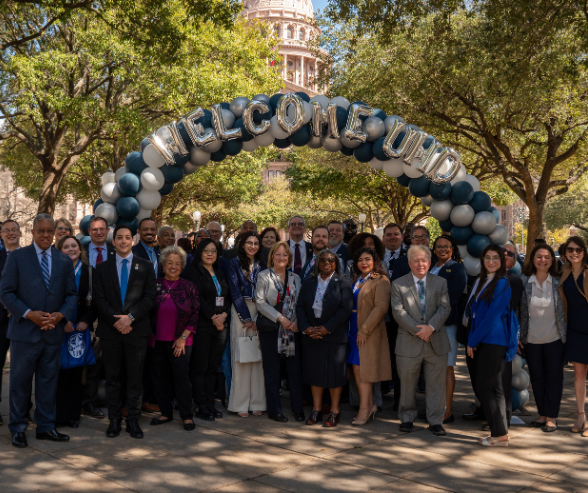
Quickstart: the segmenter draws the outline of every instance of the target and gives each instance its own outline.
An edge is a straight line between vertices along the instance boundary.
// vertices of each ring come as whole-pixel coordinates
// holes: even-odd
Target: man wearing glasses
[[[421,245],[429,248],[430,236],[428,229],[424,226],[420,226],[413,227],[410,242],[411,245]],[[411,272],[408,260],[408,256],[404,255],[395,261],[393,271],[391,277],[392,282]]]
[[[89,235],[91,239],[90,243],[84,248],[87,250],[90,264],[94,268],[103,262],[108,260],[109,256],[114,255],[114,248],[106,244],[107,237],[109,233],[109,229],[106,221],[103,217],[96,216],[90,220],[89,228]]]
[[[312,244],[304,240],[304,235],[306,231],[305,222],[301,216],[294,216],[288,221],[289,246],[294,256],[293,264],[290,270],[298,275],[300,275],[304,267],[313,254],[313,249]]]
[[[216,243],[217,249],[217,258],[222,258],[224,251],[221,241],[222,235],[222,231],[221,226],[218,222],[214,221],[208,223],[206,227],[211,239]]]

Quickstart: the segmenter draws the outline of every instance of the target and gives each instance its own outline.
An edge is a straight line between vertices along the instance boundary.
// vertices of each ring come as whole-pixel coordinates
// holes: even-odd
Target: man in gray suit
[[[399,405],[400,431],[409,432],[413,430],[413,422],[417,415],[416,397],[415,393],[421,366],[424,362],[425,378],[427,382],[426,401],[426,412],[429,429],[436,435],[446,435],[442,425],[445,408],[445,398],[447,355],[451,349],[444,324],[451,311],[446,279],[428,273],[431,261],[431,252],[426,246],[414,245],[408,249],[408,262],[412,272],[392,282],[391,303],[393,316],[399,325],[395,351],[402,390]]]
[[[12,445],[20,448],[27,447],[25,432],[28,426],[27,413],[31,396],[32,380],[35,375],[35,409],[36,438],[55,441],[68,441],[69,437],[58,432],[55,427],[55,398],[65,324],[72,316],[78,301],[74,272],[70,258],[52,246],[55,230],[54,219],[47,214],[39,214],[33,222],[33,245],[13,251],[8,257],[0,283],[0,299],[10,314],[10,318],[7,336],[11,341],[11,362],[9,398],[10,404],[10,421],[9,428],[12,434]]]

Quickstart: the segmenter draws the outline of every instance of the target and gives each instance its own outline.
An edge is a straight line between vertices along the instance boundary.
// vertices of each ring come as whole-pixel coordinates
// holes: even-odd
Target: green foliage
[[[579,234],[588,240],[588,204],[586,197],[588,190],[588,179],[583,179],[571,188],[573,189],[564,196],[559,196],[549,201],[546,207],[544,218],[546,226],[549,231],[553,231],[552,235],[556,234],[561,235],[557,232],[563,228],[569,230],[570,225],[579,229]]]
[[[435,218],[431,217],[429,218],[428,218],[426,226],[430,234],[431,246],[434,241],[435,241],[437,237],[442,236],[443,232],[438,221]]]

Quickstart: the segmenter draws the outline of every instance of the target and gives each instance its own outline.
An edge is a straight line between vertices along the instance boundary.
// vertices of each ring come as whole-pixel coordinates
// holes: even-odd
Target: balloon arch
[[[115,173],[108,171],[102,177],[101,198],[94,203],[94,214],[105,218],[109,226],[127,224],[135,234],[140,220],[150,215],[160,204],[162,196],[169,194],[184,176],[195,172],[210,161],[219,162],[242,151],[253,152],[260,146],[266,147],[272,145],[283,149],[292,145],[319,148],[349,156],[395,178],[426,206],[430,207],[431,215],[439,221],[442,230],[450,232],[457,242],[468,273],[475,276],[479,273],[481,252],[488,244],[505,244],[508,238],[508,230],[499,224],[500,216],[487,193],[480,191],[479,180],[466,173],[459,154],[416,126],[407,123],[399,116],[391,116],[360,101],[351,103],[343,97],[328,98],[322,94],[311,98],[302,92],[288,94],[258,95],[252,99],[237,97],[229,103],[213,104],[210,110],[198,108],[180,119],[160,128],[141,142],[140,151],[131,152],[125,159],[125,165]],[[80,223],[83,244],[89,242],[88,227],[91,216],[86,216]]]

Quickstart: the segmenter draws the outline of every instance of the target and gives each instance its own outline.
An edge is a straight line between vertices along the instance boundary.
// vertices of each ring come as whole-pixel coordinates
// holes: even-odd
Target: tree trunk
[[[41,188],[39,192],[39,197],[38,214],[44,213],[54,215],[57,197],[61,184],[66,173],[69,169],[79,158],[79,156],[74,156],[69,159],[67,163],[60,161],[55,160],[49,163],[45,162],[41,162],[43,170],[43,179]]]
[[[543,220],[544,206],[535,199],[530,198],[528,202],[529,214],[529,223],[526,238],[526,248],[525,252],[528,257],[531,253],[534,245],[534,240],[543,236]]]

